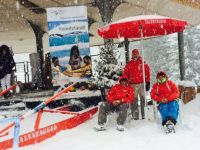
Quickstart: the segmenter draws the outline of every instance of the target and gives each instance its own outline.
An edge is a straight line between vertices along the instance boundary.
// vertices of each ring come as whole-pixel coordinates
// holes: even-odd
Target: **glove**
[[[149,91],[150,87],[150,82],[146,82],[146,91]]]

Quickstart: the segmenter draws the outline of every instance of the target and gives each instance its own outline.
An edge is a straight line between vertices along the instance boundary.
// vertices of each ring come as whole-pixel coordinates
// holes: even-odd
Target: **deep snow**
[[[126,124],[126,129],[123,133],[116,130],[116,124],[113,118],[117,116],[115,115],[109,117],[108,126],[108,130],[100,132],[96,132],[93,128],[97,122],[97,115],[87,122],[75,128],[70,130],[66,130],[59,133],[55,136],[41,143],[26,147],[19,148],[25,150],[55,150],[53,149],[60,150],[68,149],[73,150],[112,150],[110,149],[119,150],[168,150],[199,150],[200,144],[199,140],[200,138],[200,93],[196,99],[190,102],[186,105],[182,104],[182,111],[181,116],[182,124],[179,123],[176,127],[176,133],[168,134],[168,135],[164,133],[159,123],[155,121],[148,121],[144,120],[134,121],[134,120]]]

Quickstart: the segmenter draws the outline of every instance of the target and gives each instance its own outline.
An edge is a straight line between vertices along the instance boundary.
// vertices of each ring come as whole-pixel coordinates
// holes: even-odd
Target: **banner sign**
[[[87,10],[87,6],[75,6],[71,7],[64,7],[48,8],[47,11],[48,28],[49,36],[49,41],[51,57],[52,67],[53,85],[59,85],[62,87],[73,82],[85,82],[90,78],[92,74],[91,65],[91,61],[89,43],[88,25]]]

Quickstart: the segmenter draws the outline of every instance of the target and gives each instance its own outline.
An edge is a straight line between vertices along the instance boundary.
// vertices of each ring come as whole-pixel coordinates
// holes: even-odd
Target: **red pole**
[[[9,91],[13,89],[18,85],[16,84],[13,85],[7,89],[1,92],[0,95],[1,96],[2,96]]]
[[[40,111],[38,112],[35,124],[34,128],[35,130],[39,129],[39,126],[42,115],[43,111],[43,109],[40,109],[42,110],[38,110]]]
[[[32,110],[29,111],[20,118],[20,120],[22,120],[34,113],[37,112],[49,103],[53,101],[57,98],[61,96],[63,93],[67,93],[76,83],[72,84],[55,95],[48,99],[42,103],[40,104]],[[4,132],[10,128],[14,126],[14,123],[11,123],[2,130],[0,130],[0,135]]]

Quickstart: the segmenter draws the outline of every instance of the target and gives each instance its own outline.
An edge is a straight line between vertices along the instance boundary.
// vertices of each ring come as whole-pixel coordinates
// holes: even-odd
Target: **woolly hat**
[[[157,74],[156,78],[157,80],[159,76],[162,76],[168,78],[167,74],[163,71],[159,71]]]
[[[132,52],[132,54],[137,55],[139,54],[139,50],[137,49],[133,49]]]

